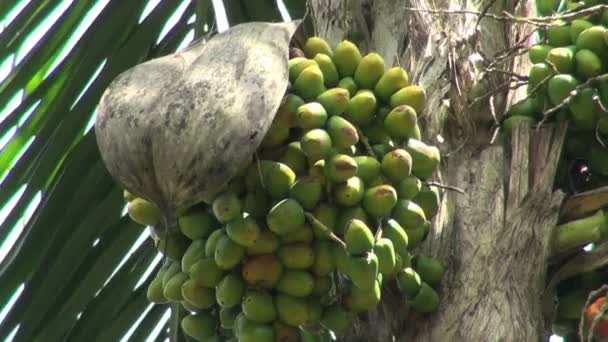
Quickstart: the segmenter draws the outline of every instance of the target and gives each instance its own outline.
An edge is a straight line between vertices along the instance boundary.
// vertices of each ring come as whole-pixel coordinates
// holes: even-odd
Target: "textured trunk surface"
[[[516,92],[504,90],[475,103],[471,100],[507,81],[505,73],[485,73],[488,66],[515,72],[525,67],[526,62],[509,58],[490,64],[535,28],[524,25],[459,13],[439,14],[428,10],[469,10],[499,14],[503,11],[528,16],[533,4],[512,0],[495,1],[417,0],[313,0],[311,10],[318,34],[335,44],[345,37],[356,39],[364,51],[373,50],[383,55],[387,65],[400,64],[410,73],[410,80],[426,89],[428,102],[421,116],[426,141],[438,145],[444,155],[438,181],[463,189],[466,193],[444,192],[442,207],[426,240],[419,252],[439,257],[447,268],[440,290],[441,304],[436,313],[422,317],[408,312],[407,301],[392,283],[383,293],[383,302],[379,309],[358,320],[344,341],[539,341],[548,339],[548,321],[543,317],[541,304],[551,240],[563,194],[552,189],[558,155],[563,141],[564,127],[543,128],[537,131],[517,126],[510,143],[491,143],[493,125]]]

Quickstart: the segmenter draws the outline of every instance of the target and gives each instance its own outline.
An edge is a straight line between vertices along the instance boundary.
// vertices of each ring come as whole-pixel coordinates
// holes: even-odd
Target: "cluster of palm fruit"
[[[180,215],[178,221],[179,232],[158,240],[157,248],[169,258],[149,286],[148,297],[154,303],[180,302],[191,314],[182,319],[182,330],[197,341],[236,340],[241,341],[299,341],[302,333],[344,334],[356,314],[371,310],[380,302],[383,284],[394,280],[407,297],[412,309],[422,314],[434,311],[440,302],[436,288],[443,274],[443,267],[436,259],[422,255],[413,255],[411,251],[423,241],[439,208],[440,196],[438,187],[426,184],[440,163],[439,150],[422,142],[417,117],[425,104],[425,93],[420,87],[409,84],[407,72],[398,66],[385,70],[383,57],[374,53],[363,56],[353,43],[344,40],[333,49],[322,38],[312,37],[289,63],[290,85],[276,116],[255,156],[210,204],[200,204]],[[159,216],[153,205],[140,198],[130,198],[129,213],[135,221],[149,225],[158,224]]]
[[[608,10],[594,14],[576,17],[569,21],[557,20],[550,26],[538,32],[539,39],[537,44],[531,47],[528,55],[532,65],[529,71],[527,92],[528,97],[514,104],[509,110],[503,127],[508,135],[514,122],[521,121],[537,124],[543,118],[543,113],[565,102],[561,109],[551,114],[550,120],[569,120],[569,128],[565,144],[564,156],[557,182],[559,187],[580,191],[607,184],[608,168],[608,150],[602,144],[608,141],[608,77],[600,76],[608,71]],[[537,7],[541,15],[551,15],[561,11],[559,1],[544,0],[537,2]],[[572,11],[600,4],[597,0],[568,1],[563,8]],[[576,95],[570,96],[575,89]]]

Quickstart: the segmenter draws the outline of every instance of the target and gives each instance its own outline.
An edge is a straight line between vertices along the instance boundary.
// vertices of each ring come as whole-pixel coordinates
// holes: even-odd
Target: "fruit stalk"
[[[329,237],[333,240],[337,242],[345,248],[346,248],[346,244],[328,228],[320,221],[316,219],[316,218],[312,213],[306,212],[305,215],[310,224],[328,234]]]
[[[603,210],[599,210],[596,214],[585,218],[565,223],[557,227],[558,231],[557,242],[557,250],[562,251],[582,245],[582,244],[596,242],[601,238],[600,230],[600,226],[606,222]]]

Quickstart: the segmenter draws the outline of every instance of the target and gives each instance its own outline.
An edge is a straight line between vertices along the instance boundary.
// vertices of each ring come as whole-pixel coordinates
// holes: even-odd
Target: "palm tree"
[[[363,341],[415,340],[420,341],[483,341],[493,338],[511,341],[530,341],[545,338],[549,330],[541,307],[552,232],[564,194],[552,188],[564,127],[547,127],[533,134],[523,127],[515,129],[512,154],[507,145],[493,142],[494,126],[510,102],[522,94],[503,85],[527,66],[527,60],[513,57],[524,51],[532,26],[501,14],[505,11],[523,16],[532,15],[532,2],[482,0],[470,3],[451,1],[335,0],[300,0],[151,1],[135,0],[27,1],[7,0],[1,2],[0,63],[11,71],[0,73],[0,102],[6,106],[0,113],[0,202],[4,206],[0,234],[5,256],[0,265],[0,302],[5,308],[0,318],[0,340],[30,341],[146,339],[165,340],[170,318],[166,307],[147,304],[145,290],[161,260],[144,230],[125,217],[122,191],[112,180],[101,162],[91,125],[101,93],[118,74],[143,61],[174,52],[193,40],[224,29],[224,19],[230,25],[248,21],[275,21],[303,17],[308,9],[307,34],[318,34],[334,44],[347,37],[366,49],[381,53],[389,64],[400,64],[411,73],[414,82],[426,87],[429,100],[424,116],[425,138],[440,146],[445,157],[438,181],[462,189],[464,193],[447,191],[443,197],[441,212],[423,248],[426,253],[442,258],[448,268],[442,287],[442,303],[437,314],[423,317],[408,315],[405,302],[393,287],[387,288],[381,308],[360,318],[344,340]]]

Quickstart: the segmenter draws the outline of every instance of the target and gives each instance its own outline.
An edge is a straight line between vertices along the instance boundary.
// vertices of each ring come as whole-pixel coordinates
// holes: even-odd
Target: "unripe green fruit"
[[[311,177],[304,177],[297,180],[292,186],[289,191],[289,197],[295,199],[303,208],[307,210],[311,210],[315,208],[317,204],[320,200],[322,195],[322,187],[321,183],[318,179]]]
[[[288,144],[284,154],[280,159],[279,162],[284,164],[288,166],[292,171],[299,175],[303,173],[307,170],[307,163],[306,156],[302,150],[300,142],[296,141]]]
[[[408,76],[405,70],[399,67],[392,67],[385,72],[380,78],[376,84],[374,90],[375,94],[382,100],[385,102],[389,102],[391,96],[400,89],[408,86]]]
[[[227,236],[223,236],[218,240],[214,254],[214,259],[219,268],[225,270],[229,270],[237,266],[242,260],[244,256],[245,252],[244,248],[233,241]]]
[[[409,242],[409,238],[408,235],[401,225],[396,221],[390,218],[383,226],[383,236],[391,241],[393,245],[395,252],[402,257],[409,255],[407,250]]]
[[[241,205],[240,201],[236,195],[230,192],[224,192],[215,198],[212,204],[212,209],[215,216],[218,221],[222,223],[226,223],[241,216]]]
[[[594,25],[590,22],[586,20],[580,19],[575,19],[571,21],[570,30],[570,34],[571,42],[576,42],[581,32],[588,28],[593,26]]]
[[[316,161],[320,159],[323,159],[331,154],[332,150],[332,141],[329,135],[325,130],[319,129],[313,129],[304,134],[300,142],[302,150],[309,160]]]
[[[375,53],[370,53],[362,58],[357,67],[354,74],[354,81],[358,84],[359,88],[366,89],[373,89],[378,81],[384,73],[385,66],[384,63],[384,59],[379,54]]]
[[[136,222],[143,225],[155,225],[159,223],[160,219],[160,212],[156,206],[150,202],[145,200],[141,198],[134,198],[128,205],[128,213],[132,220]]]
[[[544,62],[550,50],[554,48],[555,47],[548,45],[538,44],[533,46],[532,46],[528,52],[531,63],[535,64],[539,63]]]
[[[252,191],[248,191],[244,199],[243,207],[243,211],[247,213],[252,217],[258,219],[265,218],[266,214],[270,208],[270,198],[263,189],[256,189]]]
[[[304,212],[302,206],[296,201],[290,198],[281,201],[273,207],[271,209],[266,219],[266,223],[271,231],[280,236],[284,235],[296,229],[305,222]]]
[[[327,159],[324,170],[326,177],[331,181],[337,183],[344,182],[351,178],[355,176],[357,172],[357,164],[355,160],[351,157],[347,155],[341,154],[337,154]]]
[[[414,202],[409,200],[399,200],[396,205],[394,210],[393,215],[394,220],[398,222],[406,231],[411,229],[415,229],[419,227],[425,223],[426,217],[424,212],[421,207]]]
[[[221,237],[226,235],[224,230],[223,229],[219,229],[214,231],[213,231],[209,237],[207,239],[205,246],[205,256],[213,258],[214,256],[217,243]]]
[[[237,307],[222,307],[219,312],[219,316],[220,322],[221,327],[225,329],[231,329],[235,328],[235,323],[236,319],[241,312],[241,308]]]
[[[291,128],[296,126],[296,114],[297,110],[301,105],[305,104],[304,100],[298,96],[294,94],[287,94],[283,99],[279,108],[275,116],[274,121],[281,123],[285,127]]]
[[[354,256],[350,257],[349,277],[356,287],[363,290],[368,290],[372,288],[376,282],[379,269],[378,260],[377,256],[373,253],[367,253],[362,257]]]
[[[345,77],[340,80],[338,84],[338,88],[346,89],[348,91],[351,98],[356,95],[359,89],[358,88],[353,78],[351,77]]]
[[[384,123],[383,119],[379,115],[379,111],[377,112],[375,120],[370,124],[366,126],[361,128],[362,134],[366,137],[370,144],[378,144],[389,143],[391,142],[391,138],[387,132],[384,127]]]
[[[373,250],[378,259],[378,271],[383,274],[390,274],[394,271],[396,263],[396,256],[393,244],[390,239],[386,238],[380,238],[375,244]]]
[[[288,139],[290,131],[288,126],[279,121],[273,121],[270,126],[263,139],[260,146],[264,148],[269,148],[276,147],[281,145]]]
[[[412,175],[407,177],[398,183],[396,188],[397,194],[400,199],[412,199],[416,197],[420,191],[422,187],[422,182],[416,177]]]
[[[317,128],[322,128],[327,120],[328,115],[324,107],[320,103],[316,102],[309,102],[299,107],[297,111],[297,120],[298,126],[306,130]]]
[[[323,325],[339,336],[345,333],[350,326],[354,317],[353,318],[353,314],[345,310],[341,307],[336,304],[328,307],[324,309],[321,321]]]
[[[309,307],[305,299],[291,296],[279,293],[275,295],[274,299],[279,318],[285,324],[296,327],[306,322],[309,317]]]
[[[158,242],[156,247],[159,252],[171,259],[177,261],[181,259],[186,250],[188,246],[188,240],[183,235],[179,234],[175,234],[163,239],[161,238]]]
[[[198,210],[196,211],[189,212],[179,217],[178,224],[180,231],[191,240],[201,239],[206,237],[215,229],[219,227],[219,223],[215,219],[211,213]]]
[[[331,252],[336,266],[336,270],[347,276],[350,274],[350,257],[346,249],[340,244],[336,243],[332,243],[331,248]]]
[[[572,46],[567,47],[557,47],[549,51],[546,60],[547,63],[555,67],[559,73],[572,73],[574,70],[576,65],[574,55],[575,57],[576,48]]]
[[[189,278],[188,274],[183,272],[179,272],[169,279],[163,289],[163,294],[165,298],[172,302],[179,302],[183,300],[181,288],[182,286]]]
[[[326,54],[322,53],[318,53],[314,58],[323,74],[324,78],[325,85],[328,87],[334,87],[338,84],[339,80],[339,74],[335,65],[331,57]]]
[[[275,337],[274,341],[287,342],[301,342],[301,336],[300,331],[298,328],[287,325],[278,320],[273,323],[273,328]]]
[[[425,223],[415,228],[407,230],[408,236],[408,249],[413,249],[417,247],[424,239],[428,233],[430,226],[430,221],[426,221]]]
[[[426,219],[430,219],[434,217],[438,213],[440,204],[440,196],[439,189],[434,186],[424,186],[421,190],[413,200],[417,204],[422,208],[425,214]]]
[[[185,272],[189,272],[192,265],[197,261],[205,257],[205,246],[206,240],[194,240],[187,249],[182,257],[181,261],[182,271]]]
[[[372,123],[375,117],[375,112],[377,108],[377,101],[372,91],[368,90],[360,90],[350,99],[348,107],[345,114],[345,117],[354,124],[364,126]]]
[[[435,311],[439,305],[439,297],[435,290],[427,284],[423,282],[417,294],[411,303],[413,309],[420,313],[429,313]]]
[[[415,85],[411,85],[403,88],[398,91],[391,96],[390,101],[390,106],[393,108],[403,105],[407,105],[413,108],[418,115],[423,112],[424,106],[426,102],[426,94],[423,88]]]
[[[325,160],[320,159],[314,162],[312,166],[310,167],[309,172],[309,176],[318,180],[322,185],[326,185],[327,184],[327,180],[325,174]]]
[[[546,31],[546,34],[549,45],[557,47],[561,47],[569,45],[572,43],[570,35],[570,25],[566,25],[564,21],[558,20],[554,23],[557,25],[548,27]]]
[[[277,253],[278,257],[281,262],[286,268],[293,269],[306,269],[312,266],[314,262],[314,252],[312,248],[309,244],[297,243],[296,244],[284,245],[280,247]]]
[[[242,279],[238,273],[233,272],[226,275],[222,279],[218,284],[216,288],[216,300],[219,305],[223,307],[232,307],[240,304],[245,290],[245,285]]]
[[[597,125],[597,116],[596,114],[599,110],[593,98],[595,94],[595,89],[588,87],[582,89],[573,97],[568,106],[570,110],[572,120],[577,128],[590,131],[595,129]]]
[[[396,149],[386,154],[382,159],[381,165],[382,173],[392,181],[392,182],[397,183],[401,181],[407,177],[411,174],[412,166],[412,158],[406,150],[402,149]]]
[[[408,267],[401,270],[397,273],[397,281],[400,289],[407,295],[413,297],[417,295],[420,290],[422,283],[420,277],[413,269]]]
[[[548,83],[548,92],[549,98],[551,102],[554,106],[561,104],[570,94],[576,87],[580,83],[577,79],[570,75],[566,74],[560,74],[551,78]]]
[[[602,64],[602,60],[594,53],[590,50],[583,49],[576,52],[575,56],[576,64],[576,72],[577,76],[584,78],[588,78],[596,76],[600,74],[604,68]]]
[[[584,49],[588,49],[592,51],[601,58],[605,58],[608,54],[608,47],[604,41],[604,37],[607,31],[605,27],[601,25],[596,25],[582,31],[577,38],[576,45],[577,49],[581,50]]]
[[[393,139],[404,139],[410,137],[414,128],[417,124],[417,116],[415,111],[412,107],[405,105],[397,106],[388,114],[384,120],[384,128]]]
[[[437,147],[428,145],[418,140],[410,138],[404,148],[408,152],[412,159],[412,174],[420,179],[425,180],[431,177],[438,167],[440,162],[440,152]]]
[[[319,276],[323,276],[328,274],[332,272],[335,268],[335,263],[332,256],[331,249],[331,243],[328,241],[317,241],[313,244],[314,256],[314,263],[312,267],[312,271],[315,275]]]
[[[367,225],[361,220],[354,219],[347,223],[345,237],[346,248],[349,254],[354,255],[360,255],[369,251],[371,251],[374,245],[374,238],[373,234]]]
[[[345,300],[346,307],[351,311],[355,313],[360,313],[371,309],[375,307],[380,302],[381,296],[381,291],[380,284],[376,281],[374,281],[374,285],[369,289],[365,290],[361,289],[356,286],[351,286],[350,291],[348,295]]]
[[[360,178],[367,184],[371,181],[375,179],[380,175],[380,171],[381,167],[377,159],[367,156],[357,156],[353,158],[357,165],[357,171],[356,176]]]
[[[207,309],[212,307],[215,303],[215,290],[211,288],[203,287],[197,284],[193,279],[189,279],[182,284],[182,298],[190,305],[197,309]]]
[[[546,63],[543,62],[532,65],[529,72],[529,81],[528,90],[532,90],[534,88],[539,84],[544,81],[544,89],[546,89],[546,85],[551,76],[555,73],[550,66]]]
[[[287,244],[299,242],[308,243],[312,242],[314,238],[314,234],[312,226],[308,223],[304,223],[304,224],[292,232],[282,237],[281,240],[282,243]]]
[[[263,323],[269,323],[275,320],[277,313],[273,301],[273,297],[268,293],[260,291],[249,291],[242,300],[242,311],[247,319],[254,322]]]
[[[185,317],[181,320],[181,327],[185,334],[197,341],[209,341],[209,337],[210,338],[215,335],[217,324],[216,319],[209,314],[205,313],[202,313],[194,315],[189,315]]]
[[[191,278],[199,285],[205,287],[212,288],[216,286],[221,279],[224,273],[217,265],[213,258],[205,258],[197,261],[193,264],[189,270]]]
[[[305,100],[311,100],[315,98],[326,90],[324,83],[324,77],[322,72],[317,65],[313,65],[303,70],[298,76],[293,86],[296,93],[301,96]]]
[[[330,117],[342,114],[348,108],[348,104],[350,99],[350,95],[348,90],[343,88],[335,88],[329,89],[321,94],[315,100],[320,103],[325,109],[327,113]]]
[[[322,202],[317,206],[313,212],[314,217],[319,221],[327,228],[331,231],[335,231],[336,221],[337,223],[338,210],[333,206],[329,204]],[[313,231],[316,239],[325,240],[329,238],[328,234],[313,225]]]
[[[351,220],[356,219],[360,220],[367,223],[368,218],[367,214],[363,208],[359,206],[354,206],[356,207],[352,207],[344,209],[339,213],[336,223],[334,232],[341,236],[346,232],[347,226]]]
[[[347,148],[359,142],[359,136],[356,127],[349,122],[343,118],[339,116],[333,116],[328,119],[327,125],[327,131],[330,136],[332,141],[335,146],[339,149]]]
[[[243,278],[248,285],[252,287],[257,287],[267,289],[272,289],[278,282],[283,272],[283,266],[273,254],[267,254],[265,255],[261,255],[249,258],[244,263],[241,272]]]
[[[149,301],[156,304],[163,304],[168,303],[168,299],[164,297],[162,282],[162,278],[157,276],[157,277],[153,279],[148,286],[146,295],[148,300]]]
[[[312,59],[300,58],[302,59],[292,59],[294,60],[290,68],[289,69],[289,78],[291,83],[293,84],[304,70],[309,67],[313,66],[317,66],[318,68],[317,62]]]
[[[169,266],[164,269],[161,269],[158,276],[161,276],[161,271],[162,273],[162,288],[166,287],[167,284],[170,279],[175,275],[180,272],[180,264],[177,262],[170,261]]]
[[[296,177],[295,173],[286,165],[281,163],[270,161],[260,161],[261,170],[262,170],[264,188],[273,199],[283,199],[288,193],[289,189],[295,181]]]
[[[311,58],[315,57],[317,54],[321,53],[325,54],[329,56],[333,56],[333,52],[331,48],[327,42],[322,38],[315,36],[308,38],[303,49],[304,53],[305,53],[306,57]]]
[[[343,206],[349,207],[353,206],[357,204],[363,199],[365,191],[363,182],[357,177],[351,177],[344,183],[339,184],[335,187],[334,192],[334,197],[337,203]]]
[[[420,255],[415,257],[413,261],[413,266],[416,271],[419,275],[422,280],[427,283],[431,285],[438,285],[444,273],[444,269],[440,262],[437,259]]]
[[[361,54],[357,46],[350,41],[344,40],[337,45],[334,50],[334,54],[333,58],[341,77],[353,76],[362,58]]]
[[[319,296],[327,296],[329,291],[331,290],[332,284],[332,279],[330,275],[325,275],[327,276],[318,276],[314,278],[314,281],[313,294]],[[331,251],[331,244],[330,246],[330,253]]]
[[[311,294],[313,290],[314,286],[314,278],[309,272],[300,270],[291,270],[287,269],[282,275],[276,287],[276,290],[282,293],[295,297],[305,297]]]
[[[250,322],[244,326],[239,335],[238,342],[275,342],[274,332],[272,326],[267,324],[263,324],[252,322]]]
[[[363,207],[371,216],[378,217],[389,217],[397,201],[397,195],[396,191],[392,186],[384,184],[385,185],[379,185],[366,190],[363,200]]]

